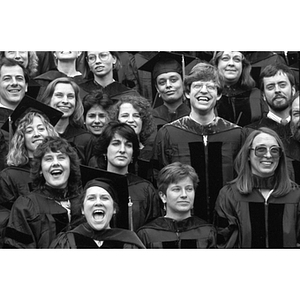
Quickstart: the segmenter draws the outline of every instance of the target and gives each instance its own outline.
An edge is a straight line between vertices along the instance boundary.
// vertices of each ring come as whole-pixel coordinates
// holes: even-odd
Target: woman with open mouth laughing
[[[113,217],[116,213],[118,209],[118,201],[121,201],[122,196],[115,186],[113,182],[106,178],[95,178],[86,183],[81,199],[81,208],[84,219],[82,223],[73,229],[65,233],[61,233],[52,243],[50,248],[77,249],[87,248],[102,249],[125,248],[130,249],[145,248],[134,232],[125,229],[117,228],[111,228],[110,224]]]
[[[10,130],[14,131],[6,161],[7,167],[0,172],[0,233],[0,247],[2,247],[5,228],[7,224],[11,208],[13,204],[20,195],[25,196],[32,190],[31,186],[32,180],[30,177],[30,170],[33,159],[33,153],[46,136],[59,136],[53,127],[59,119],[62,113],[39,102],[33,99],[25,97],[10,116],[12,125]],[[9,126],[7,121],[4,125],[5,131]]]
[[[34,158],[32,168],[33,185],[34,190],[25,196],[20,196],[15,202],[12,207],[8,225],[6,229],[4,248],[48,248],[58,233],[67,228],[70,222],[80,216],[80,211],[76,211],[76,206],[73,204],[79,199],[81,182],[78,156],[75,150],[71,147],[67,141],[59,137],[51,137],[47,136],[34,152]]]

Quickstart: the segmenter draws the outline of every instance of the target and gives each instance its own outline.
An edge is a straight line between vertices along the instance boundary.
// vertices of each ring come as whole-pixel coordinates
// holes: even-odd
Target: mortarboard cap
[[[183,74],[182,69],[187,65],[197,58],[192,56],[173,52],[166,52],[163,51],[159,52],[154,56],[146,62],[146,63],[139,67],[139,70],[151,72],[152,74],[153,80],[155,80],[160,74],[170,72],[176,72],[180,74]],[[183,56],[184,58],[184,63],[183,60]]]
[[[127,178],[125,175],[118,174],[101,169],[94,168],[88,167],[84,165],[80,165],[81,176],[82,186],[84,187],[99,186],[105,188],[111,195],[114,199],[115,202],[117,202],[119,210],[116,218],[116,222],[115,226],[119,228],[132,229],[129,222],[132,214],[129,210],[129,196]],[[116,198],[113,197],[116,196]]]
[[[9,132],[10,123],[10,121],[12,126],[12,130],[15,131],[16,129],[18,120],[22,118],[26,114],[30,112],[38,112],[45,116],[52,125],[55,126],[56,124],[60,119],[63,114],[62,112],[32,98],[27,95],[25,95],[25,96],[14,110],[10,116],[11,122],[10,120],[9,122],[9,117],[2,126],[2,129],[8,132]]]

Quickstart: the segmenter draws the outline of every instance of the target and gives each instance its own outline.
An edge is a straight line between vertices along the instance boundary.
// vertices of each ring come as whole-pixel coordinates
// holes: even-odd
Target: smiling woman
[[[120,192],[112,181],[106,178],[95,178],[86,183],[81,199],[81,208],[84,218],[83,223],[68,232],[59,234],[57,238],[53,242],[49,248],[77,249],[84,248],[104,249],[125,248],[130,249],[145,248],[134,232],[125,229],[117,228],[111,228],[111,221],[119,208],[117,202],[122,200],[122,196]]]
[[[80,93],[79,87],[71,78],[63,77],[54,80],[48,85],[41,99],[41,102],[59,110],[63,113],[63,115],[55,127],[60,136],[73,145],[77,152],[82,164],[86,164],[90,156],[93,136],[84,127],[84,123],[83,116],[84,110],[79,93]]]
[[[51,137],[47,136],[43,141],[36,149],[32,166],[33,184],[34,190],[25,196],[20,196],[13,204],[8,224],[5,235],[5,248],[48,248],[53,240],[59,232],[67,228],[70,222],[80,217],[80,211],[76,210],[75,202],[79,200],[81,182],[80,177],[79,160],[76,152],[65,140],[58,137]]]
[[[216,202],[215,211],[215,224],[218,229],[218,246],[221,248],[296,248],[300,241],[299,230],[299,217],[300,189],[290,178],[288,174],[287,163],[287,159],[283,144],[276,132],[266,127],[263,127],[258,130],[251,132],[248,136],[236,159],[236,164],[237,178],[232,181],[221,189]]]
[[[15,131],[10,144],[10,149],[7,156],[7,163],[8,167],[1,171],[0,176],[0,223],[1,237],[3,238],[4,232],[9,216],[10,211],[13,204],[19,196],[26,196],[32,189],[31,185],[32,181],[30,177],[30,170],[33,158],[33,153],[37,147],[43,140],[47,136],[59,136],[53,127],[60,117],[61,113],[30,98],[24,98],[9,118],[11,118],[12,127]],[[8,122],[6,122],[3,127],[6,128]],[[0,245],[2,243],[0,238]]]

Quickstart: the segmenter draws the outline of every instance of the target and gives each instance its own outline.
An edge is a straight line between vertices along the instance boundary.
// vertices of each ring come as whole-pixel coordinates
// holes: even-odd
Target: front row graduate
[[[128,207],[128,189],[127,180],[125,176],[97,169],[81,166],[82,181],[84,186],[84,190],[79,203],[82,214],[80,224],[73,229],[64,233],[60,233],[49,248],[76,249],[134,249],[141,249],[145,247],[134,232],[124,228],[128,228],[130,220],[130,210]],[[115,217],[121,212],[121,218]]]
[[[216,203],[215,212],[215,224],[218,230],[218,248],[294,248],[299,246],[300,238],[300,190],[298,185],[289,178],[287,167],[287,160],[285,150],[282,142],[277,133],[270,128],[262,127],[257,130],[252,131],[247,138],[236,159],[236,169],[238,173],[237,178],[232,181],[221,189]]]
[[[199,180],[196,171],[189,165],[183,164],[179,162],[175,162],[161,169],[158,175],[158,187],[159,195],[164,206],[166,212],[164,217],[160,217],[141,227],[137,233],[141,240],[147,248],[169,249],[174,248],[190,249],[195,248],[216,248],[216,231],[214,226],[201,219],[196,216],[192,216],[192,210],[194,205],[195,195],[195,191]]]

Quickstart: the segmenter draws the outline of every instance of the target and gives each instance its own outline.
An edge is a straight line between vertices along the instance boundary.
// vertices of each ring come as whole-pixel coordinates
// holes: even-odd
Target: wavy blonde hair
[[[26,127],[32,123],[34,117],[39,117],[42,121],[47,131],[49,136],[59,136],[55,129],[43,115],[38,112],[30,112],[23,116],[18,123],[18,125],[13,137],[10,143],[10,149],[7,155],[7,166],[20,166],[25,165],[29,162],[29,158],[27,149],[25,145],[25,135]]]

